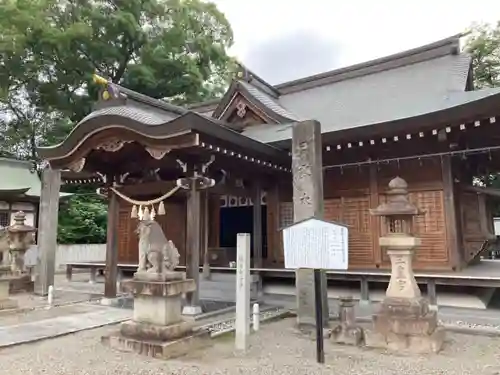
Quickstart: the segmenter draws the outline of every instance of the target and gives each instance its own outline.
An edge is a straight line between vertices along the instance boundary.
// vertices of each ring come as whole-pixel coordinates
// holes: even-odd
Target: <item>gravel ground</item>
[[[251,336],[251,348],[246,355],[233,353],[233,343],[231,337],[222,337],[215,341],[215,345],[208,349],[194,353],[180,360],[163,361],[126,353],[119,353],[101,345],[99,341],[100,336],[117,329],[117,327],[107,327],[32,344],[0,350],[0,374],[10,375],[25,374],[75,374],[110,375],[114,374],[127,375],[165,374],[180,375],[243,374],[304,375],[308,374],[365,375],[409,375],[413,374],[438,375],[450,374],[465,375],[487,375],[500,374],[500,339],[449,334],[447,346],[441,354],[428,356],[408,356],[387,354],[379,351],[332,345],[326,342],[327,363],[324,367],[315,363],[315,347],[314,342],[297,334],[293,328],[294,320],[288,319],[262,326],[260,333]]]

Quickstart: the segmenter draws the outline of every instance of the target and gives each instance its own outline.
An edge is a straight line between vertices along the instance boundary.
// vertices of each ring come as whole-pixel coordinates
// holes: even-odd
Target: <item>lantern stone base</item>
[[[27,292],[29,293],[34,291],[34,283],[32,280],[31,275],[27,274],[24,274],[17,277],[12,277],[10,284],[10,293],[14,294],[17,293],[23,293]]]
[[[1,277],[0,275],[0,310],[14,309],[18,307],[18,304],[16,300],[13,300],[9,298],[10,296],[9,292],[11,279],[10,277]]]
[[[10,282],[9,290],[11,294],[19,293],[24,292],[33,292],[34,288],[34,283],[30,275],[26,273],[17,274],[13,274],[12,269],[11,271],[11,266],[7,265],[2,265],[0,268],[0,277],[4,277],[9,278]]]
[[[193,331],[194,322],[183,320],[181,313],[182,303],[182,294],[195,290],[195,282],[191,279],[185,279],[185,274],[174,272],[161,275],[147,274],[134,274],[134,280],[125,283],[127,288],[134,296],[134,307],[133,320],[122,323],[119,333],[102,337],[101,342],[106,345],[119,350],[129,352],[135,352],[141,354],[165,359],[178,357],[186,354],[190,351],[204,347],[210,344],[210,336],[208,331]]]
[[[444,329],[438,326],[437,314],[436,311],[430,311],[428,301],[423,298],[406,299],[404,298],[386,298],[382,303],[380,309],[373,317],[373,329],[369,330],[365,330],[365,346],[388,349],[393,351],[419,353],[436,353],[440,351],[444,342],[445,334]]]
[[[355,316],[354,306],[355,304],[352,297],[339,299],[339,312],[340,322],[331,332],[331,338],[333,342],[340,344],[351,345],[358,346],[362,344],[363,338],[363,331],[361,327],[357,326]]]

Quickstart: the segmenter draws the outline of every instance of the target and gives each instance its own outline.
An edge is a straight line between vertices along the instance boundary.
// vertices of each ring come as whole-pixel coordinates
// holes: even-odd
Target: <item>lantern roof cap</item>
[[[408,198],[408,185],[405,180],[398,176],[391,180],[388,185],[389,189],[387,192],[387,202],[382,203],[377,208],[369,210],[372,216],[414,216],[421,213],[420,209],[411,203]]]
[[[22,211],[18,211],[14,216],[14,224],[8,227],[7,226],[7,231],[11,233],[18,233],[20,232],[31,233],[36,231],[36,228],[32,226],[26,225],[25,226],[25,222],[26,214]]]

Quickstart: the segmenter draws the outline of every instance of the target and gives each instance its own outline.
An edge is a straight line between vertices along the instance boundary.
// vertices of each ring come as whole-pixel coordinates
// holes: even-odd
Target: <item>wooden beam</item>
[[[474,192],[478,194],[482,194],[497,198],[500,198],[500,189],[486,187],[472,186],[467,186],[463,185],[462,184],[461,189],[466,190],[464,191]]]
[[[110,190],[108,190],[109,194],[108,209],[107,232],[106,249],[105,283],[105,290],[104,294],[106,298],[115,298],[117,293],[118,258],[118,229],[119,207],[118,196]]]
[[[463,255],[460,251],[460,241],[455,198],[454,179],[452,165],[452,161],[450,156],[443,156],[442,161],[443,192],[444,196],[444,209],[446,232],[446,236],[448,251],[452,267],[455,269],[460,269],[463,262]]]

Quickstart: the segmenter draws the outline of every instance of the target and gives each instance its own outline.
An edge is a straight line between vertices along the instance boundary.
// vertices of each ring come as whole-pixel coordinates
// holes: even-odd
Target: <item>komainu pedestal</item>
[[[185,273],[173,271],[179,262],[179,254],[174,244],[166,239],[158,223],[151,219],[147,210],[145,216],[141,218],[138,228],[139,240],[139,267],[132,280],[124,283],[124,288],[130,292],[134,298],[133,320],[122,323],[119,334],[101,337],[103,343],[117,349],[165,359],[178,357],[186,354],[190,351],[210,345],[210,335],[208,331],[202,330],[193,330],[194,322],[184,320],[182,316],[182,295],[196,290],[195,280],[185,278]]]
[[[378,311],[373,317],[373,330],[365,330],[365,342],[367,346],[383,348],[396,351],[419,353],[437,353],[442,347],[445,335],[443,328],[438,326],[437,312],[429,310],[429,302],[422,296],[414,276],[412,265],[413,251],[420,246],[420,239],[412,235],[413,216],[420,214],[419,209],[409,202],[406,182],[400,178],[395,178],[389,184],[387,202],[371,211],[372,215],[384,217],[386,220],[385,235],[379,239],[380,246],[386,249],[391,261],[391,276],[386,295]]]
[[[134,295],[134,307],[133,320],[122,323],[119,333],[101,338],[103,343],[122,351],[134,352],[148,356],[167,359],[182,356],[193,350],[208,346],[210,342],[210,336],[208,331],[201,330],[193,331],[194,323],[183,319],[181,314],[182,306],[182,294],[190,292],[196,289],[194,280],[185,278],[184,273],[176,272],[171,272],[165,275],[160,275],[155,279],[151,273],[136,274],[133,280],[127,282],[127,288]]]

